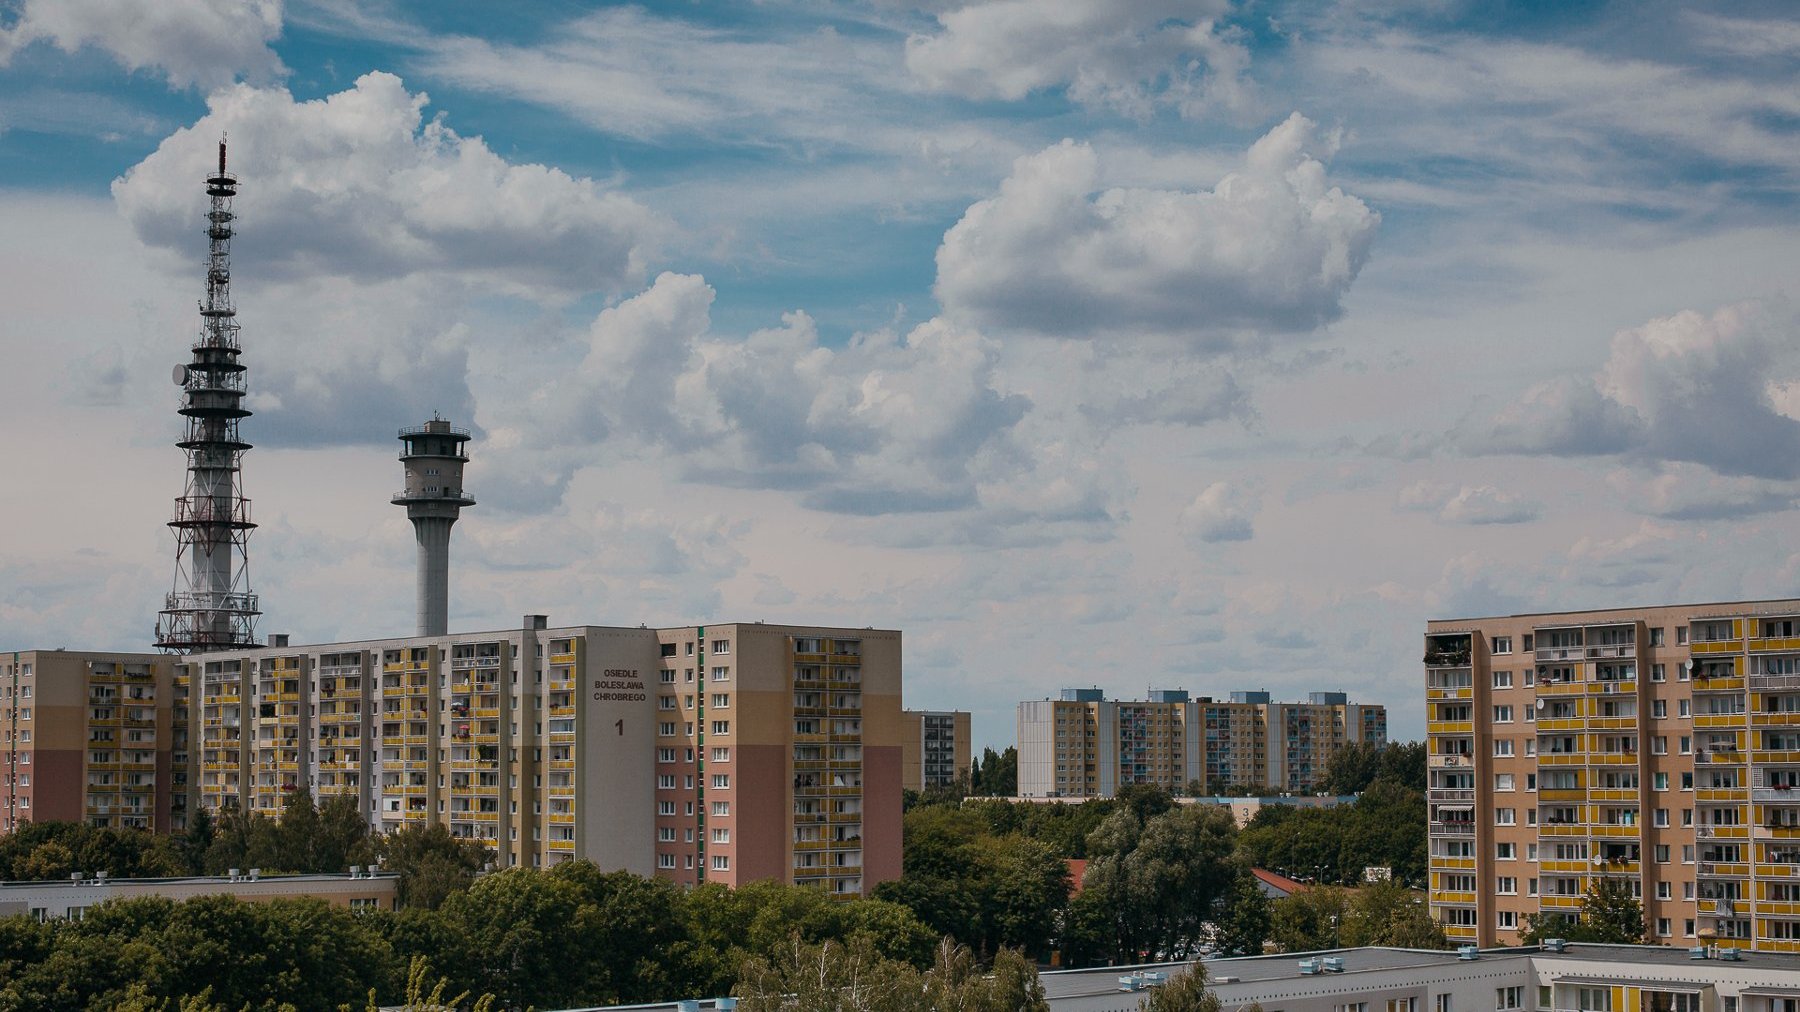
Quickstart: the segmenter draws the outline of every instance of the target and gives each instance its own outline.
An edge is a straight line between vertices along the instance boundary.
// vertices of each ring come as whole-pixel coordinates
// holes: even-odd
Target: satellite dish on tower
[[[175,385],[180,386],[185,386],[189,376],[189,371],[187,366],[180,364],[174,366],[172,373],[172,379]]]

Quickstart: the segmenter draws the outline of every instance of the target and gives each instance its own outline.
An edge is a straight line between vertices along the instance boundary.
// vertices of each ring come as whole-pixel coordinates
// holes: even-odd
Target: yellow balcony
[[[1779,712],[1761,711],[1753,711],[1750,715],[1750,722],[1753,727],[1793,727],[1800,726],[1800,712],[1786,711]]]
[[[1757,749],[1753,752],[1757,763],[1776,763],[1791,764],[1800,763],[1800,750],[1788,750],[1776,751]]]
[[[575,684],[573,680],[563,679],[561,680],[551,680],[548,684],[548,690],[551,692],[573,692]]]
[[[1477,928],[1472,925],[1463,925],[1441,924],[1440,926],[1448,939],[1458,940],[1465,939],[1473,940],[1476,936]]]
[[[1427,688],[1427,700],[1434,701],[1467,700],[1472,699],[1472,687],[1458,687],[1454,688],[1440,687]]]
[[[1753,652],[1768,651],[1800,651],[1800,638],[1767,638],[1753,637],[1748,640],[1748,649]]]
[[[1589,754],[1588,760],[1591,765],[1624,765],[1635,766],[1638,762],[1638,754],[1634,752],[1594,752]]]
[[[574,652],[550,654],[549,661],[552,665],[571,665],[575,663],[576,657]]]
[[[1800,840],[1800,826],[1791,826],[1787,825],[1773,826],[1758,824],[1756,828],[1755,837],[1760,840],[1779,840],[1783,841]]]
[[[575,761],[571,759],[551,759],[547,764],[549,769],[555,771],[572,771],[575,767]]]
[[[555,706],[549,707],[549,716],[555,718],[566,718],[575,716],[575,707],[571,705],[566,706]]]
[[[552,785],[546,789],[550,795],[554,797],[572,797],[575,793],[575,789],[573,785]]]
[[[1431,869],[1435,871],[1440,870],[1473,870],[1475,866],[1475,858],[1456,858],[1438,857],[1431,860]]]
[[[1696,839],[1703,840],[1747,840],[1749,836],[1749,825],[1718,825],[1702,824],[1694,827]]]
[[[1623,695],[1635,695],[1637,688],[1635,680],[1609,680],[1607,681],[1594,681],[1586,683],[1588,694],[1594,696]]]
[[[1584,730],[1587,725],[1585,719],[1580,717],[1552,718],[1540,718],[1536,722],[1536,726],[1539,732],[1556,732],[1560,731],[1579,732]]]
[[[1596,788],[1589,792],[1590,799],[1594,801],[1636,801],[1640,793],[1635,789],[1607,788]]]
[[[1690,652],[1695,655],[1713,655],[1737,653],[1741,648],[1741,642],[1735,639],[1720,641],[1690,643]]]
[[[1569,896],[1561,895],[1544,895],[1539,898],[1540,907],[1545,910],[1560,910],[1577,911],[1583,906],[1583,897],[1578,895]]]
[[[1559,823],[1557,824],[1542,824],[1539,828],[1539,836],[1556,837],[1586,837],[1589,828],[1583,823]]]
[[[1574,753],[1540,753],[1538,760],[1539,766],[1579,766],[1587,764],[1587,754],[1579,751]]]
[[[1746,789],[1741,787],[1715,787],[1711,788],[1700,788],[1695,791],[1695,801],[1718,803],[1725,802],[1741,802],[1746,800]]]
[[[574,840],[549,840],[547,844],[548,849],[553,852],[572,852],[574,848]]]
[[[1544,696],[1580,695],[1585,693],[1588,683],[1580,681],[1543,681],[1537,685],[1537,695]]]
[[[1590,868],[1590,862],[1585,860],[1543,860],[1540,866],[1542,871],[1547,873],[1580,875],[1588,872]]]
[[[1598,824],[1589,826],[1590,834],[1595,837],[1627,839],[1635,839],[1640,836],[1642,827],[1635,824]]]
[[[1741,674],[1731,676],[1695,677],[1692,682],[1692,691],[1697,693],[1712,692],[1724,692],[1741,693],[1745,687],[1745,679]]]
[[[1746,714],[1742,713],[1708,714],[1695,714],[1692,719],[1696,729],[1743,729]]]
[[[1438,903],[1448,903],[1471,904],[1476,903],[1476,894],[1471,891],[1434,890],[1430,894],[1431,902]]]
[[[547,818],[550,823],[555,824],[573,824],[575,820],[575,816],[573,812],[553,812],[548,814]]]
[[[1469,720],[1459,720],[1455,721],[1443,720],[1430,720],[1428,724],[1428,733],[1442,735],[1464,735],[1473,733],[1473,722]]]

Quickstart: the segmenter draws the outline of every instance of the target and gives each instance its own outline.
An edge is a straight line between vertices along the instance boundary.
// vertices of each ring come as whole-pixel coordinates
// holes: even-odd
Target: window
[[[712,640],[711,652],[716,655],[728,654],[730,651],[730,645],[728,640]]]
[[[676,777],[672,774],[657,775],[657,788],[671,790],[676,788]]]
[[[1668,774],[1665,772],[1658,772],[1653,774],[1653,789],[1659,791],[1664,791],[1668,790]]]
[[[727,747],[716,747],[711,750],[711,761],[717,763],[728,763],[730,760],[730,749]]]
[[[1497,723],[1509,723],[1513,722],[1513,707],[1507,703],[1502,705],[1497,705],[1493,707],[1493,720]]]
[[[658,855],[658,867],[662,869],[674,869],[676,866],[676,856],[671,853],[663,853]]]
[[[1499,655],[1508,654],[1512,654],[1512,640],[1510,636],[1497,636],[1491,638],[1491,653]]]
[[[1690,700],[1686,699],[1682,699],[1678,701],[1678,717],[1687,718],[1691,716],[1691,711]]]
[[[659,842],[666,842],[673,843],[676,839],[676,831],[674,827],[665,826],[658,829],[658,836]]]
[[[711,830],[711,834],[712,842],[720,844],[728,844],[730,841],[730,828],[718,827]]]
[[[1659,900],[1671,900],[1673,896],[1672,883],[1666,882],[1657,882],[1656,895]]]
[[[1672,921],[1668,918],[1659,918],[1656,923],[1656,934],[1661,937],[1668,937],[1672,935]]]
[[[713,693],[710,705],[716,708],[729,708],[730,704],[730,696],[726,693]]]
[[[1500,808],[1495,810],[1496,820],[1496,825],[1505,826],[1516,825],[1515,809],[1511,808]]]
[[[1517,895],[1517,881],[1516,877],[1508,876],[1500,876],[1496,878],[1496,893],[1503,895]]]
[[[1651,646],[1665,646],[1665,629],[1662,627],[1654,627],[1649,630],[1649,638]]]
[[[1538,844],[1534,842],[1527,842],[1527,861],[1535,863],[1538,859]]]
[[[676,726],[674,722],[659,722],[658,727],[658,736],[676,736]]]
[[[1513,911],[1497,911],[1497,927],[1504,930],[1512,930],[1517,928],[1517,914]]]
[[[1670,825],[1669,812],[1667,809],[1659,808],[1654,810],[1653,815],[1653,824],[1657,827],[1665,828]]]
[[[657,761],[660,763],[672,763],[676,761],[676,750],[672,748],[657,748]]]
[[[724,720],[716,720],[712,722],[712,733],[716,735],[724,735],[729,733],[730,723]]]
[[[1520,985],[1496,988],[1496,1010],[1511,1010],[1523,1008],[1523,999],[1524,987]]]
[[[1608,987],[1578,987],[1577,992],[1577,1008],[1583,1012],[1612,1012],[1612,990]]]
[[[658,803],[658,815],[672,817],[676,815],[676,804],[672,801],[663,801]]]
[[[1334,1006],[1334,1012],[1367,1012],[1367,1002],[1353,1002],[1351,1003],[1342,1003]]]
[[[1509,792],[1514,790],[1514,775],[1510,773],[1498,773],[1494,775],[1495,784],[1493,788],[1497,791],[1504,791]]]
[[[730,789],[730,778],[728,774],[713,774],[711,785],[714,789]]]
[[[1496,860],[1516,860],[1516,844],[1509,842],[1496,843]]]
[[[730,669],[727,667],[714,667],[712,670],[712,681],[728,681],[730,678]]]
[[[1654,700],[1652,703],[1652,717],[1657,718],[1665,718],[1667,715],[1666,700]]]
[[[727,817],[731,814],[729,801],[714,801],[712,804],[712,815],[716,817]]]
[[[1497,689],[1510,689],[1513,685],[1513,676],[1511,671],[1496,671],[1492,673],[1492,688]]]
[[[1658,755],[1663,755],[1667,754],[1667,741],[1666,736],[1653,736],[1652,741],[1652,753]]]
[[[1656,863],[1667,864],[1670,859],[1670,849],[1669,845],[1664,844],[1654,845],[1653,853]]]
[[[1676,640],[1678,645],[1688,643],[1688,626],[1678,626],[1676,629]]]
[[[730,860],[728,855],[713,855],[711,861],[712,870],[723,871],[729,870],[730,866]]]
[[[1511,740],[1497,739],[1494,742],[1494,756],[1499,757],[1510,757],[1514,755],[1514,744]]]
[[[1691,740],[1691,736],[1685,735],[1680,735],[1678,741],[1678,747],[1681,754],[1690,754],[1692,750]]]
[[[1666,673],[1665,664],[1657,663],[1652,665],[1651,677],[1653,682],[1662,682],[1666,681]]]

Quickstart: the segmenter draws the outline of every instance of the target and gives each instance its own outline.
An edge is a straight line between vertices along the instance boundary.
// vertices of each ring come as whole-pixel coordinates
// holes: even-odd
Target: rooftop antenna
[[[226,171],[226,140],[220,138],[218,171],[206,178],[209,251],[205,299],[200,303],[201,329],[191,349],[190,363],[174,366],[173,379],[182,392],[179,413],[186,418],[184,438],[176,444],[187,453],[187,480],[169,525],[178,537],[174,583],[156,623],[156,646],[169,652],[190,653],[255,647],[255,617],[261,613],[247,574],[247,539],[252,528],[250,501],[241,494],[241,455],[251,447],[239,434],[239,421],[252,413],[241,404],[246,392],[245,367],[240,361],[239,326],[230,293],[230,245],[237,180]]]

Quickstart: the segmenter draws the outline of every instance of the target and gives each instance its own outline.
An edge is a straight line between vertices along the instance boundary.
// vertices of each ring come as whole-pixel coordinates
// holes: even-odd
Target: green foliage
[[[1219,900],[1229,891],[1238,872],[1231,863],[1237,832],[1228,808],[1204,804],[1177,806],[1143,818],[1139,813],[1155,807],[1131,803],[1119,806],[1091,836],[1089,862],[1080,899],[1083,932],[1100,931],[1097,936],[1072,938],[1078,951],[1097,942],[1115,962],[1185,958],[1199,947]]]
[[[937,935],[949,935],[985,954],[1004,948],[1021,948],[1033,954],[1047,954],[1058,919],[1067,903],[1070,886],[1066,862],[1049,847],[1018,833],[994,834],[979,812],[933,805],[906,813],[904,824],[904,878],[878,885],[875,896],[906,906]]]
[[[1395,877],[1408,881],[1421,881],[1427,873],[1426,809],[1424,792],[1382,778],[1371,783],[1354,804],[1323,808],[1274,805],[1262,807],[1240,837],[1246,857],[1257,866],[1338,883],[1360,881],[1364,867],[1389,867]]]
[[[1556,914],[1526,915],[1521,933],[1521,942],[1535,945],[1552,936],[1578,942],[1620,944],[1654,944],[1647,931],[1644,912],[1640,902],[1633,896],[1628,878],[1599,875],[1592,878],[1577,918]]]
[[[990,797],[1011,797],[1017,795],[1017,747],[1009,746],[1001,753],[997,753],[991,748],[984,748],[982,756],[972,761],[970,788],[968,794]]]
[[[734,991],[744,1012],[1010,1012],[1049,1012],[1035,967],[1016,953],[1003,950],[989,972],[984,972],[967,948],[945,939],[936,949],[930,967],[922,972],[907,963],[882,957],[867,938],[810,945],[795,934],[777,953],[748,960]]]
[[[1139,1005],[1141,1012],[1219,1012],[1221,1005],[1216,995],[1210,991],[1204,966],[1197,962],[1170,977],[1167,982],[1149,992]]]
[[[1087,858],[1087,839],[1117,806],[1113,799],[1094,799],[1076,804],[1025,802],[972,798],[962,805],[963,810],[980,816],[994,835],[1019,834],[1044,844],[1060,857],[1074,859]]]
[[[1214,922],[1213,946],[1222,956],[1261,955],[1272,931],[1272,903],[1255,877],[1246,870],[1237,877],[1230,893],[1222,903],[1220,911]]]
[[[1320,785],[1322,791],[1341,795],[1361,793],[1376,781],[1386,781],[1412,790],[1423,791],[1426,785],[1426,744],[1421,742],[1377,744],[1351,742],[1331,755]]]
[[[476,874],[492,859],[492,852],[480,842],[454,837],[442,823],[428,825],[412,824],[374,838],[373,849],[384,871],[399,874],[398,897],[403,906],[435,909],[453,894],[466,890],[474,881]]]
[[[79,822],[27,822],[10,834],[0,835],[0,879],[40,881],[66,879],[71,872],[97,873],[103,871],[113,878],[178,876],[187,873],[187,864],[175,840],[136,829],[95,828]]]
[[[1282,951],[1297,952],[1343,947],[1378,946],[1430,949],[1445,949],[1450,946],[1440,926],[1433,921],[1421,895],[1398,882],[1386,881],[1353,890],[1330,886],[1316,886],[1273,903],[1273,941]]]

